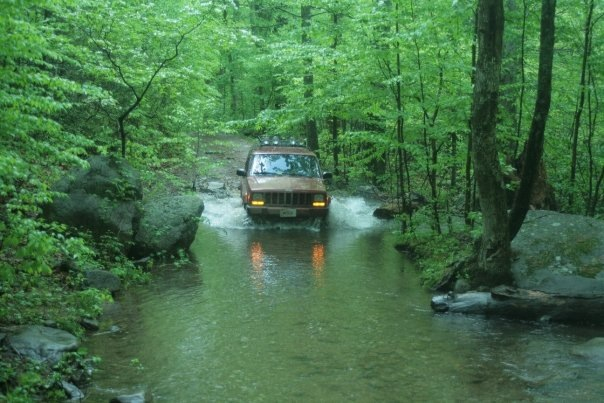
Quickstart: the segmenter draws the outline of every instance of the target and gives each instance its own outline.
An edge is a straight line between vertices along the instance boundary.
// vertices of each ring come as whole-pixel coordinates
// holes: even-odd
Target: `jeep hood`
[[[325,187],[321,178],[296,177],[260,176],[249,176],[246,178],[250,191],[261,192],[273,191],[278,192],[302,191],[313,192],[325,192]]]

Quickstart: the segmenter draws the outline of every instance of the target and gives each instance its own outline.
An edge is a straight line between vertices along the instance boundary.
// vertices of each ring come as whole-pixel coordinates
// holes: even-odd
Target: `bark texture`
[[[510,267],[510,243],[504,181],[499,162],[496,138],[496,128],[500,81],[504,19],[503,0],[479,0],[477,14],[477,32],[478,52],[476,64],[475,82],[473,98],[472,129],[474,171],[477,183],[483,218],[483,235],[478,258],[478,266],[473,278],[488,286],[511,283],[512,279]]]
[[[544,134],[551,101],[552,73],[555,33],[555,18],[556,0],[542,0],[540,51],[537,96],[529,136],[525,148],[521,181],[516,193],[510,217],[509,228],[510,239],[513,239],[520,229],[527,213],[534,185],[539,174],[540,164],[543,152]]]

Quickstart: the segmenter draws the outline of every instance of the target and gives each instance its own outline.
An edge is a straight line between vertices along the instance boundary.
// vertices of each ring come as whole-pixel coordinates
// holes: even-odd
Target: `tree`
[[[551,101],[552,75],[554,53],[555,27],[555,16],[556,0],[543,0],[542,4],[538,83],[536,100],[529,135],[523,152],[524,158],[522,169],[520,185],[516,191],[513,205],[510,213],[509,230],[510,239],[514,238],[520,229],[527,213],[533,188],[536,181],[543,152],[544,137]]]
[[[542,0],[539,72],[537,97],[530,132],[525,148],[525,156],[521,182],[516,194],[510,218],[508,219],[502,173],[499,163],[496,135],[496,125],[501,59],[503,24],[503,5],[501,0],[484,0],[479,2],[478,11],[478,52],[472,121],[473,129],[473,156],[483,218],[483,229],[482,242],[478,256],[479,279],[487,285],[493,285],[511,283],[512,279],[510,268],[511,241],[521,227],[528,209],[531,193],[543,152],[544,133],[550,105],[554,38],[555,0]]]
[[[314,91],[314,77],[312,69],[313,58],[309,56],[304,59],[305,68],[303,80],[305,88],[304,95],[305,100],[309,103],[313,103]],[[301,22],[302,34],[301,41],[303,45],[309,44],[311,40],[309,32],[310,32],[312,20],[312,6],[304,3],[301,7]],[[306,136],[308,145],[311,150],[318,151],[319,147],[317,124],[316,120],[314,116],[306,116]]]
[[[195,22],[179,21],[178,28],[170,30],[165,26],[166,31],[158,33],[160,19],[169,19],[169,16],[148,6],[141,9],[149,14],[142,16],[146,23],[135,26],[124,23],[135,21],[141,14],[139,7],[129,8],[123,3],[118,15],[113,9],[108,13],[92,5],[92,11],[79,27],[90,41],[92,48],[101,54],[108,68],[113,72],[114,78],[123,89],[124,94],[120,98],[115,113],[108,113],[114,116],[121,145],[121,154],[125,159],[127,138],[126,123],[131,115],[139,106],[160,74],[165,69],[179,56],[183,41],[202,25],[204,19],[198,18]],[[124,47],[124,41],[127,36],[132,43],[130,47]],[[179,27],[184,23],[185,28]]]
[[[499,162],[496,133],[500,76],[501,72],[502,45],[504,22],[503,0],[479,0],[477,12],[477,40],[478,46],[472,116],[472,152],[483,220],[483,231],[481,245],[478,254],[478,268],[484,272],[483,282],[493,284],[510,283],[512,279],[510,269],[510,244],[504,182]]]
[[[574,188],[576,179],[577,169],[578,145],[581,122],[581,118],[585,106],[586,92],[588,91],[587,86],[588,62],[592,48],[593,26],[593,16],[595,5],[595,1],[591,0],[588,3],[588,8],[584,31],[584,43],[581,61],[581,68],[579,88],[580,88],[576,108],[574,115],[571,133],[572,142],[571,149],[570,184],[571,188],[569,195],[569,199],[568,203],[571,208],[574,202]]]

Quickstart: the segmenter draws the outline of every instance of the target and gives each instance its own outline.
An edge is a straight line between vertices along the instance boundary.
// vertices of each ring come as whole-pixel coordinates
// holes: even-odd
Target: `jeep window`
[[[311,155],[283,154],[257,154],[253,156],[250,175],[293,176],[320,178],[321,174],[317,158]]]

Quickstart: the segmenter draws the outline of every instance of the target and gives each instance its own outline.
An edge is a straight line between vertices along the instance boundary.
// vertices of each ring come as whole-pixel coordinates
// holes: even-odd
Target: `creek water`
[[[87,392],[86,402],[106,402],[113,396],[146,390],[158,402],[269,402],[292,401],[306,402],[525,401],[602,401],[604,394],[604,366],[572,355],[571,347],[601,335],[603,329],[511,321],[475,316],[434,315],[429,306],[431,294],[421,288],[415,268],[393,248],[392,227],[371,217],[372,206],[360,198],[335,199],[327,227],[312,222],[287,225],[282,223],[258,224],[249,223],[237,199],[206,199],[206,210],[192,249],[196,267],[166,268],[154,271],[152,283],[126,291],[107,315],[119,330],[90,336],[85,344],[90,353],[103,359]]]

